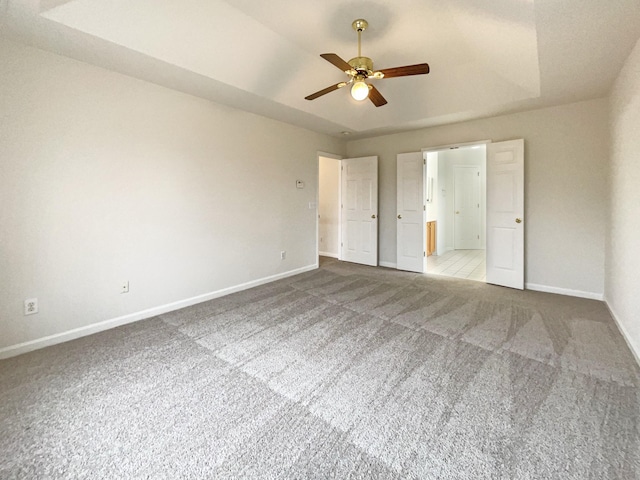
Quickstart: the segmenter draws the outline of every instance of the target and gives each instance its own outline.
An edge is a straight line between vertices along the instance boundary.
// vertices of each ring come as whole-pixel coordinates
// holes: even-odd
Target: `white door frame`
[[[316,190],[316,210],[315,214],[316,218],[316,231],[315,235],[316,249],[315,247],[316,255],[316,266],[319,265],[319,204],[320,178],[319,171],[320,157],[330,158],[338,161],[340,166],[338,180],[339,184],[338,193],[338,204],[342,204],[342,191],[341,187],[342,183],[342,161],[343,157],[339,155],[320,151],[317,152],[316,171],[316,177],[317,181]],[[338,259],[342,261],[342,248],[339,247],[342,243],[342,231],[341,227],[342,221],[342,209],[339,209],[338,218]]]
[[[477,140],[479,141],[463,142],[459,143],[442,145],[422,148],[420,151],[424,153],[452,149],[456,149],[461,147],[479,145],[483,144],[487,145],[493,142],[490,140]]]
[[[485,145],[485,166],[486,162],[488,153],[488,145],[493,142],[489,139],[475,141],[463,142],[451,144],[446,144],[422,148],[421,151],[424,154],[431,152],[438,152],[440,151],[457,149],[463,147],[479,145]],[[443,253],[443,246],[438,241],[437,253]],[[485,245],[485,253],[486,251],[486,242],[482,241],[481,244]],[[486,206],[486,190],[485,195],[484,202]],[[486,228],[482,229],[486,230]],[[486,218],[485,221],[486,224]]]

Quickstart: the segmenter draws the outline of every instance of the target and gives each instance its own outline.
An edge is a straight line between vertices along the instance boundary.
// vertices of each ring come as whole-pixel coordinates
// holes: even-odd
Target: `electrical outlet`
[[[129,293],[129,281],[123,281],[121,284],[121,288],[120,293],[124,294],[125,293]]]
[[[286,258],[286,251],[282,251],[280,252],[281,260],[287,259]]]
[[[36,298],[32,298],[24,301],[24,315],[30,315],[38,313],[38,299]]]

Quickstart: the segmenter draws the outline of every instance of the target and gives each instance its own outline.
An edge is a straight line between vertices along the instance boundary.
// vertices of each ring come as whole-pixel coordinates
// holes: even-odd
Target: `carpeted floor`
[[[638,366],[602,302],[527,291],[521,292],[472,281],[407,273],[323,259],[320,269],[175,312],[0,362],[0,479],[71,478],[370,479],[640,479],[640,376]]]

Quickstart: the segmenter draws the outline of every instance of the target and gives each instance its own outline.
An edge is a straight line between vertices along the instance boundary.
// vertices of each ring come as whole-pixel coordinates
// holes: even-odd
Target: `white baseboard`
[[[564,295],[583,298],[598,300],[603,301],[605,296],[601,293],[588,292],[576,290],[568,289],[536,284],[530,283],[525,283],[525,289],[530,290]]]
[[[339,257],[338,253],[333,253],[319,251],[319,256],[324,256],[338,259]]]
[[[380,261],[379,264],[379,266],[384,267],[395,269],[397,269],[397,263],[388,262]]]
[[[0,359],[5,359],[25,353],[93,334],[113,328],[166,313],[251,288],[319,268],[317,263],[308,266],[230,287],[152,308],[111,319],[48,336],[18,344],[0,348]]]
[[[609,303],[605,299],[605,305],[606,305],[620,332],[625,340],[635,359],[640,367],[640,349],[636,350],[629,334],[623,324],[619,319],[615,312]]]

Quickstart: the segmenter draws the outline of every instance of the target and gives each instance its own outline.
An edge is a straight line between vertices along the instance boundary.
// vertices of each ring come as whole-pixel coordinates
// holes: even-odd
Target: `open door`
[[[523,222],[524,206],[524,139],[488,144],[487,181],[487,220],[486,281],[489,283],[524,290],[524,226]]]
[[[426,224],[424,176],[424,161],[422,152],[397,154],[397,269],[421,273],[425,272],[426,252]]]
[[[342,159],[342,251],[341,260],[373,266],[378,266],[378,156]]]

